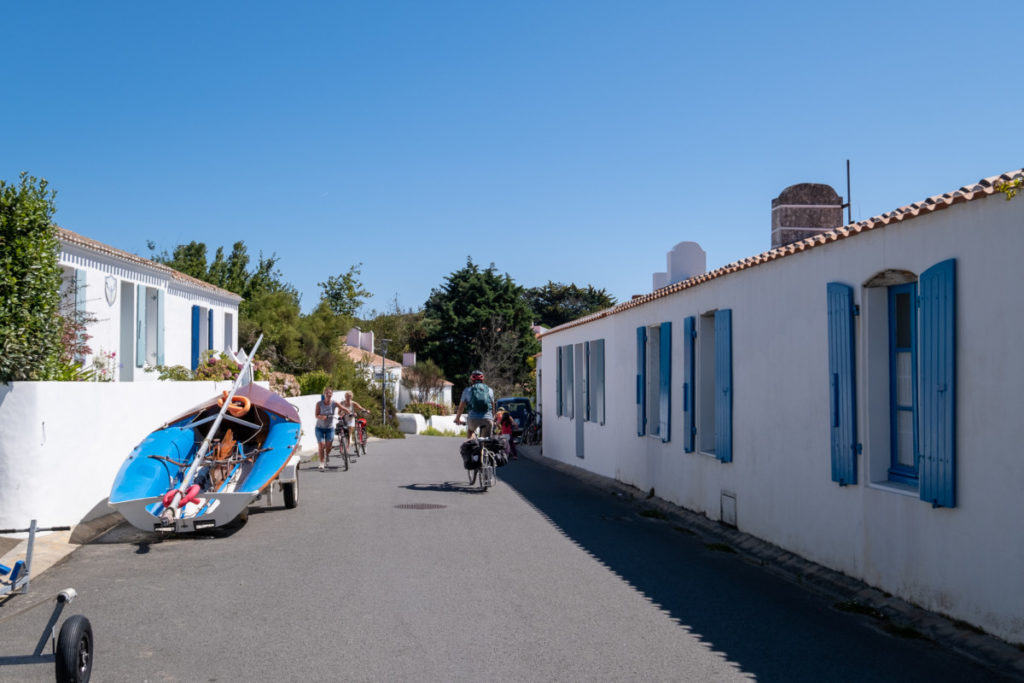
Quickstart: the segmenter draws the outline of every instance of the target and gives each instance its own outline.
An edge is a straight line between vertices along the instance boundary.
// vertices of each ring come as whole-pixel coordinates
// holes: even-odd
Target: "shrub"
[[[326,371],[320,370],[315,370],[298,376],[298,382],[300,391],[300,395],[321,395],[330,382],[330,377]]]
[[[47,190],[47,182],[21,173],[19,184],[8,184],[0,179],[0,383],[15,380],[45,380],[57,375],[65,322],[59,315],[62,272],[58,263],[59,243],[52,216],[55,211],[54,193]]]
[[[433,427],[427,427],[418,434],[429,436],[463,437],[465,432],[457,432],[447,429],[443,431]]]
[[[193,379],[192,372],[184,366],[180,365],[168,366],[158,365],[153,369],[159,373],[158,379],[164,381],[168,380],[173,381],[189,381]]]
[[[437,415],[445,416],[451,414],[449,407],[439,403],[432,402],[408,403],[402,410],[402,412],[411,413],[417,413],[427,418]]]
[[[397,426],[390,424],[383,425],[379,424],[370,424],[368,420],[367,429],[368,433],[379,438],[390,439],[405,439],[405,434],[399,430]]]
[[[281,372],[270,372],[268,377],[271,390],[283,396],[290,397],[300,396],[302,394],[299,382],[294,375]]]

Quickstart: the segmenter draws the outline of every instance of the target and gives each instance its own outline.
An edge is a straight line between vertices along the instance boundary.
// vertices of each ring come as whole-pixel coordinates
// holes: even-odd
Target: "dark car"
[[[510,413],[515,421],[516,425],[513,431],[513,436],[519,437],[528,423],[534,412],[532,406],[531,399],[526,397],[510,397],[496,400],[496,406],[498,410],[504,410]]]

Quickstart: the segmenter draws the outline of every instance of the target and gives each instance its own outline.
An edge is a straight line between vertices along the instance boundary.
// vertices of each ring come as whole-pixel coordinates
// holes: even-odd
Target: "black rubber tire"
[[[361,453],[364,457],[366,454],[366,435],[365,431],[360,433],[358,448],[361,450]]]
[[[476,481],[479,471],[478,469],[470,469],[467,470],[469,477],[469,486],[473,486]]]
[[[296,476],[295,482],[290,482],[282,483],[281,487],[284,501],[285,508],[289,509],[293,509],[297,507],[299,500],[299,488],[298,477]]]
[[[342,451],[342,457],[344,466],[342,471],[348,471],[349,467],[350,460],[347,451]]]
[[[81,615],[73,615],[64,622],[59,633],[56,652],[56,680],[60,683],[86,683],[90,679],[93,660],[94,646],[92,629],[89,620]]]

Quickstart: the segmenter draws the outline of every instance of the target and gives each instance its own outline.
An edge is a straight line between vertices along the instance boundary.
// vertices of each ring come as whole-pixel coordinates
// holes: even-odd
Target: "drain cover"
[[[396,508],[403,509],[428,510],[441,509],[447,507],[446,505],[425,503],[411,503],[407,504],[400,504],[393,506]]]

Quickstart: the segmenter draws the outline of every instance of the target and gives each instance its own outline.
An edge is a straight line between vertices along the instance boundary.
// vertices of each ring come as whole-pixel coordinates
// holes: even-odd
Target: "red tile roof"
[[[170,267],[115,248],[66,229],[57,227],[58,239],[63,243],[74,245],[124,261],[164,273],[172,280],[217,293],[221,296],[240,301],[244,298],[232,292],[180,272]]]
[[[351,360],[357,363],[364,362],[369,362],[372,367],[379,367],[382,359],[380,355],[373,353],[364,349],[347,345],[343,345],[341,351],[347,355]],[[402,364],[390,359],[384,359],[386,368],[403,367]]]
[[[959,204],[1000,193],[999,186],[1018,179],[1024,179],[1024,168],[982,179],[972,186],[966,186],[949,193],[933,196],[919,202],[898,208],[890,212],[815,235],[806,239],[780,246],[766,252],[731,263],[714,270],[631,299],[614,307],[588,315],[546,331],[538,336],[544,336],[616,314],[726,275],[816,247],[911,219]]]

